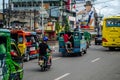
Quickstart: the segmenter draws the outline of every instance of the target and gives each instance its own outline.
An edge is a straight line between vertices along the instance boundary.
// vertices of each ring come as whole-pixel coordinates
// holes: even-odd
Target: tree
[[[58,21],[57,21],[55,25],[55,31],[58,33],[60,29],[60,25]]]
[[[67,17],[65,17],[64,24],[65,29],[64,27],[65,32],[66,31],[69,31],[70,29],[70,27],[69,22]]]

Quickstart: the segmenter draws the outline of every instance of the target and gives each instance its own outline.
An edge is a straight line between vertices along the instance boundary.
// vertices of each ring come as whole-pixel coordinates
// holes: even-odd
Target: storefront
[[[48,36],[49,40],[56,40],[55,25],[55,23],[53,22],[48,22],[48,23],[45,27],[45,35]]]

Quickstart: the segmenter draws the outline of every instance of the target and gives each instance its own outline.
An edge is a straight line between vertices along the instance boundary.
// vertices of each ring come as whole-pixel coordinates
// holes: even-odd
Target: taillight
[[[104,38],[102,38],[103,43],[104,42],[109,42]]]

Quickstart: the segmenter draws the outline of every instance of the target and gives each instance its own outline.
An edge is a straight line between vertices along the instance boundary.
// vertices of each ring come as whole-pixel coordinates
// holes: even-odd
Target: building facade
[[[3,14],[4,13],[0,12],[0,24],[3,24]]]

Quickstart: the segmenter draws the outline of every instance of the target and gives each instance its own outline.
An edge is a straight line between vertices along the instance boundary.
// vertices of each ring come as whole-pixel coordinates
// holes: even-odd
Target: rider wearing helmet
[[[50,52],[49,54],[47,50],[49,50],[51,53],[51,50],[47,43],[48,39],[48,37],[44,36],[46,37],[43,37],[42,43],[39,44],[39,61],[42,55],[43,56],[47,56],[48,58],[48,65],[50,62],[50,58],[51,60]]]

